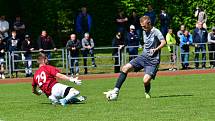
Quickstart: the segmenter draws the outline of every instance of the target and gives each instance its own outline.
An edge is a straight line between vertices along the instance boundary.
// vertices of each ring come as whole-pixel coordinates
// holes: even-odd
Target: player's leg
[[[68,102],[73,98],[79,95],[81,93],[79,91],[71,87],[67,87],[65,90],[63,97],[65,97],[62,99],[64,99]]]
[[[118,91],[119,91],[122,85],[126,79],[127,75],[127,73],[133,70],[133,66],[129,63],[128,63],[122,67],[122,70],[119,76],[115,85],[115,90]]]
[[[121,71],[116,83],[114,89],[110,90],[106,92],[104,92],[104,93],[108,99],[111,95],[115,95],[117,96],[113,99],[110,98],[110,100],[116,100],[118,96],[118,94],[122,85],[126,79],[127,75],[127,73],[133,69],[133,66],[129,63],[128,63],[122,67],[122,71]]]
[[[206,45],[203,45],[201,49],[202,55],[202,67],[203,69],[206,68]]]
[[[143,64],[142,61],[143,63],[143,58],[142,56],[138,56],[138,57],[134,59],[122,67],[122,71],[121,71],[119,76],[115,85],[115,88],[114,89],[107,92],[104,92],[105,95],[106,93],[106,97],[110,97],[110,95],[115,94],[116,96],[115,100],[117,98],[119,91],[122,85],[126,79],[127,75],[127,73],[135,69],[137,71],[143,68]]]
[[[59,103],[59,102],[58,98],[54,95],[53,94],[48,97],[52,104],[54,105]]]
[[[195,68],[198,69],[199,65],[199,51],[200,53],[199,47],[195,47],[195,60],[194,58],[195,62]]]
[[[145,90],[146,99],[147,98],[151,98],[150,93],[151,85],[150,81],[151,83],[151,79],[154,79],[156,75],[157,71],[157,66],[145,66],[144,68],[144,72],[145,74],[143,79]]]
[[[151,98],[150,93],[151,85],[150,80],[151,82],[151,76],[149,74],[145,74],[143,79],[145,90],[145,94],[146,98]]]

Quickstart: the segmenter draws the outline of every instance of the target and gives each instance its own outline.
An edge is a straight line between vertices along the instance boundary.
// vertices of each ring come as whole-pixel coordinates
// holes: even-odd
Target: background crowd
[[[114,20],[113,20],[116,26],[115,33],[117,33],[113,36],[112,45],[114,47],[120,47],[113,50],[112,56],[115,56],[115,65],[114,72],[120,72],[120,66],[121,60],[118,58],[121,57],[122,51],[125,46],[131,46],[126,50],[129,54],[129,60],[133,59],[138,53],[138,48],[141,47],[142,41],[142,29],[140,25],[139,20],[140,16],[145,15],[150,17],[152,25],[156,26],[156,23],[160,23],[159,27],[163,35],[166,39],[168,45],[168,49],[171,54],[170,59],[172,63],[170,70],[175,70],[174,63],[176,59],[175,46],[180,46],[182,69],[189,69],[189,54],[190,46],[195,46],[195,69],[199,68],[199,54],[202,54],[202,68],[206,68],[206,46],[210,52],[209,54],[210,64],[211,68],[215,68],[215,53],[214,55],[215,47],[215,29],[213,26],[212,30],[207,31],[207,15],[205,11],[202,7],[197,7],[195,11],[196,22],[193,25],[194,30],[188,30],[185,24],[179,25],[180,30],[175,30],[170,26],[171,18],[167,12],[165,7],[161,7],[159,15],[157,15],[153,8],[154,7],[150,4],[147,5],[147,10],[144,14],[140,15],[136,9],[133,9],[130,15],[126,14],[122,9],[117,9],[117,14]],[[32,76],[32,61],[31,51],[38,50],[43,53],[47,54],[48,58],[51,59],[50,51],[45,50],[58,50],[52,37],[50,36],[46,30],[41,29],[41,34],[38,34],[37,40],[32,40],[30,35],[27,30],[24,22],[22,21],[20,16],[16,16],[14,22],[9,22],[5,19],[5,15],[0,15],[0,46],[1,52],[0,56],[1,64],[1,68],[0,77],[5,79],[4,72],[4,68],[3,64],[4,60],[5,52],[9,52],[13,54],[13,51],[26,51],[22,56],[23,56],[26,61],[26,67],[25,69],[26,77]],[[94,47],[96,46],[96,42],[91,35],[93,26],[93,20],[92,15],[88,13],[86,5],[80,8],[81,11],[76,15],[75,22],[75,28],[73,32],[71,32],[69,38],[65,46],[70,51],[71,63],[71,71],[70,71],[72,75],[79,75],[79,57],[82,53],[84,64],[84,73],[87,74],[87,59],[89,55],[92,60],[92,66],[97,67],[94,57]],[[22,55],[13,55],[15,58],[19,58]],[[207,47],[206,44],[210,44]],[[118,51],[119,48],[120,54]]]

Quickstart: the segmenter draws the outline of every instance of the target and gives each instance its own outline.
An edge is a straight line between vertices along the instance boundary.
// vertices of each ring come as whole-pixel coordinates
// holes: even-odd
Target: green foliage
[[[74,24],[76,15],[80,10],[80,6],[86,5],[93,19],[93,23],[92,34],[96,42],[96,46],[111,46],[111,41],[116,31],[114,19],[117,13],[117,9],[122,8],[128,16],[134,8],[136,9],[139,15],[143,15],[146,12],[147,4],[151,3],[153,5],[157,15],[157,21],[156,25],[159,29],[159,17],[160,9],[164,6],[171,17],[171,26],[174,30],[178,30],[180,24],[186,24],[189,30],[192,30],[195,26],[196,19],[194,16],[194,12],[197,6],[202,6],[206,10],[208,17],[207,24],[209,29],[214,26],[215,20],[215,14],[214,7],[215,9],[215,4],[214,0],[204,0],[200,1],[192,0],[176,0],[172,1],[166,0],[96,0],[83,0],[79,1],[75,0],[30,0],[15,0],[17,1],[10,0],[5,1],[1,1],[0,4],[3,5],[0,9],[0,13],[7,16],[7,19],[12,23],[16,15],[21,15],[22,19],[23,19],[27,26],[27,31],[32,34],[35,41],[40,33],[42,29],[46,29],[49,33],[54,39],[57,46],[61,47],[65,46],[69,34],[74,31],[75,27]]]
[[[146,10],[146,7],[148,3],[152,4],[157,15],[157,21],[156,26],[160,27],[159,26],[159,16],[160,10],[163,6],[165,8],[167,12],[171,17],[171,28],[172,28],[176,31],[178,30],[180,25],[183,24],[185,24],[189,30],[191,30],[195,28],[195,24],[197,19],[194,15],[194,13],[196,9],[197,6],[201,6],[206,12],[208,17],[207,24],[208,28],[212,28],[210,27],[214,26],[215,20],[215,14],[214,7],[215,9],[215,4],[214,0],[204,0],[200,1],[192,0],[176,0],[172,1],[166,0],[122,0],[121,3],[122,7],[123,5],[124,7],[128,13],[130,13],[132,9],[136,8],[140,15],[143,15]]]

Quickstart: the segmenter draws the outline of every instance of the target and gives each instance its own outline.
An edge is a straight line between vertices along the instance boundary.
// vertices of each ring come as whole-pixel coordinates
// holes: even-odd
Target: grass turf
[[[88,81],[84,81],[82,86],[76,86],[74,87],[80,90],[82,95],[88,96],[88,100],[86,103],[69,105],[65,107],[59,105],[55,106],[51,105],[47,98],[44,96],[36,96],[31,93],[31,87],[30,83],[20,84],[4,84],[0,85],[0,120],[3,121],[71,121],[214,121],[215,117],[215,99],[214,97],[215,93],[214,89],[215,81],[214,82],[215,74],[207,74],[203,75],[197,75],[158,77],[152,83],[152,99],[144,99],[144,89],[142,85],[142,78],[128,78],[122,88],[120,94],[118,101],[110,102],[106,101],[102,92],[106,91],[114,85],[116,79],[107,79]],[[74,85],[69,82],[61,82],[73,86]]]

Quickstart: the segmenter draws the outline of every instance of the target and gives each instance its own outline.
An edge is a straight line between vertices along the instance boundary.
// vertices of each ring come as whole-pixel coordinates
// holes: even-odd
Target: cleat
[[[76,98],[81,102],[86,101],[87,97],[85,96],[80,96]]]
[[[118,91],[112,90],[108,90],[110,91],[104,92],[102,93],[105,94],[107,99],[109,100],[107,101],[110,101],[117,100],[118,96]]]
[[[60,99],[59,101],[62,106],[65,106],[67,102],[67,100],[63,98],[64,99]]]
[[[150,99],[151,97],[150,93],[145,93],[145,95],[146,99]]]

